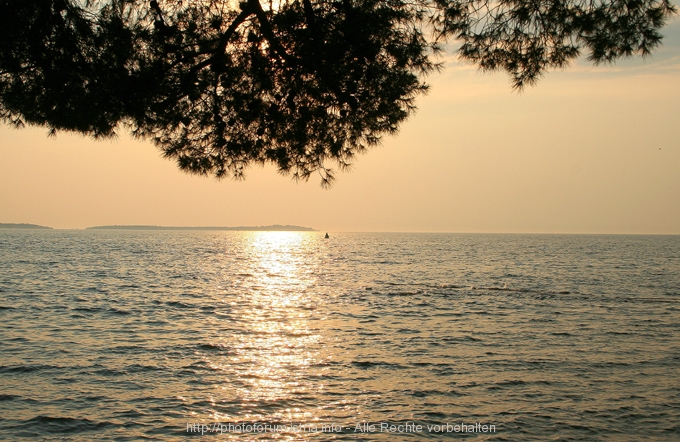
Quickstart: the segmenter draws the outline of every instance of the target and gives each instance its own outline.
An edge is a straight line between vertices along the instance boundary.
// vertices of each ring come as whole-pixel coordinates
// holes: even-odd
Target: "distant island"
[[[50,227],[42,226],[33,224],[21,223],[18,224],[14,223],[0,223],[0,229],[53,229]]]
[[[209,230],[232,231],[315,231],[313,228],[289,225],[250,226],[228,227],[211,226],[189,227],[165,226],[141,225],[113,225],[109,226],[99,226],[89,227],[86,229],[99,230]]]

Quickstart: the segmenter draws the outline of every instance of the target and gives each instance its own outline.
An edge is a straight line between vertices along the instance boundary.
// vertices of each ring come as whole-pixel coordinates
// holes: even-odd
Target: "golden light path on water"
[[[303,232],[248,232],[244,237],[244,255],[236,258],[243,263],[235,276],[243,279],[240,296],[229,296],[233,317],[246,326],[233,336],[225,338],[231,341],[234,354],[229,360],[230,370],[236,369],[238,378],[235,382],[243,386],[237,389],[235,400],[241,404],[238,421],[287,423],[294,421],[311,421],[315,419],[309,411],[309,407],[301,408],[300,398],[313,397],[320,386],[304,380],[310,365],[317,360],[318,354],[314,349],[320,338],[319,332],[310,325],[310,317],[314,313],[315,298],[308,290],[315,282],[318,264],[316,260],[319,234]],[[216,421],[234,420],[234,417],[216,413],[214,417]],[[275,405],[276,412],[267,409],[266,403]],[[290,405],[281,409],[282,402]],[[229,379],[229,383],[234,383],[235,379]]]

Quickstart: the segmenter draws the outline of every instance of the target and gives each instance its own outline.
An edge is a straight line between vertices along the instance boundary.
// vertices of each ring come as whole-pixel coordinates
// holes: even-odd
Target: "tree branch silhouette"
[[[330,186],[335,178],[329,163],[346,170],[357,154],[379,143],[384,135],[394,133],[415,110],[415,99],[428,90],[424,77],[441,66],[435,61],[444,41],[460,41],[459,56],[485,70],[506,70],[515,89],[536,83],[548,69],[564,67],[584,52],[592,63],[610,63],[622,57],[647,55],[662,42],[659,31],[676,9],[666,0],[283,0],[277,3],[247,0],[239,4],[218,0],[0,0],[0,118],[16,126],[35,125],[47,127],[50,132],[73,131],[97,137],[110,137],[123,127],[136,136],[150,139],[185,172],[241,178],[249,165],[271,163],[282,173],[306,181],[315,171],[322,176],[322,186]]]

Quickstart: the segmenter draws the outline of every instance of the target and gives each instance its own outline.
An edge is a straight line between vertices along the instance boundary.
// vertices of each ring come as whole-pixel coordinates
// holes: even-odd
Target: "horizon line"
[[[318,232],[325,231],[310,227],[277,224],[254,226],[167,226],[147,224],[123,224],[82,227],[73,227],[59,228],[28,223],[0,223],[0,230],[188,230],[259,231],[282,231],[305,232]],[[327,230],[327,232],[340,233],[402,233],[425,234],[449,234],[528,235],[602,235],[679,236],[680,232],[599,232],[531,231],[461,231],[427,230],[380,230],[376,231],[364,230]]]

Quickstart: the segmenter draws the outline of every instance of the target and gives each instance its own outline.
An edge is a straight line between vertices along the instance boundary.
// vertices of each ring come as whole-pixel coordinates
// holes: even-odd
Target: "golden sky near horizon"
[[[45,128],[13,129],[0,125],[0,222],[40,224],[57,228],[82,228],[95,225],[138,224],[189,226],[220,226],[294,224],[329,231],[510,232],[557,233],[680,233],[680,20],[676,19],[664,31],[664,45],[649,59],[622,60],[614,66],[593,66],[582,60],[565,71],[548,73],[537,85],[519,93],[512,90],[505,73],[482,74],[450,57],[443,72],[430,76],[431,92],[418,100],[419,111],[406,122],[397,136],[385,137],[382,145],[357,158],[351,172],[337,174],[337,182],[329,191],[319,187],[319,176],[297,184],[270,166],[250,168],[246,181],[221,180],[184,174],[149,142],[130,139],[126,134],[113,141],[97,141],[65,133],[49,139]]]

